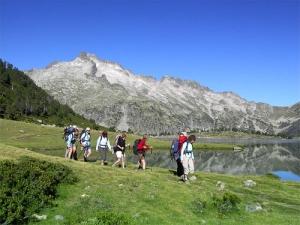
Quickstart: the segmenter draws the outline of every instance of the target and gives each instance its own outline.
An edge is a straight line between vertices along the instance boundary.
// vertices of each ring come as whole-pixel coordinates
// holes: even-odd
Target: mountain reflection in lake
[[[262,174],[271,173],[274,171],[290,171],[299,176],[300,174],[300,142],[293,143],[250,145],[245,147],[244,151],[239,152],[227,151],[194,151],[195,161],[195,169],[199,171],[215,172],[219,173],[238,174]],[[169,152],[165,150],[158,151],[154,149],[152,154],[148,153],[146,156],[148,166],[154,166],[175,169],[176,167],[176,163],[170,160]],[[128,160],[136,164],[136,158],[129,153]]]

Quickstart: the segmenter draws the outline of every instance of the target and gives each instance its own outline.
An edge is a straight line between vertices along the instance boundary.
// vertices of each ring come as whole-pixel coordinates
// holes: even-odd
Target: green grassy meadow
[[[60,127],[42,126],[35,124],[23,122],[7,120],[0,119],[0,142],[8,144],[16,147],[20,147],[25,148],[47,154],[59,156],[64,148],[65,148],[65,144],[63,140],[63,128]],[[206,150],[233,150],[234,145],[230,144],[214,143],[195,143],[194,146],[195,149]],[[148,143],[152,146],[154,150],[165,150],[170,148],[170,142],[153,138],[150,137]],[[100,132],[93,129],[91,133],[92,137],[92,148],[95,148],[97,139]],[[134,140],[142,137],[135,135],[129,134],[126,143],[133,144]],[[114,139],[117,134],[114,132],[108,132],[111,144],[114,144]]]
[[[23,155],[56,163],[60,163],[71,168],[79,180],[76,184],[64,184],[59,186],[59,197],[55,199],[52,207],[42,209],[36,213],[47,215],[47,219],[37,222],[31,220],[30,224],[103,224],[96,222],[98,214],[102,212],[110,212],[123,215],[133,224],[223,224],[254,224],[270,224],[274,225],[288,224],[293,225],[300,224],[300,184],[293,182],[283,182],[272,176],[234,176],[200,172],[195,173],[198,179],[187,184],[181,182],[169,170],[155,167],[142,171],[136,170],[135,165],[129,165],[124,169],[107,166],[102,166],[97,163],[67,160],[63,158],[65,148],[62,137],[62,129],[6,120],[0,120],[0,160],[12,160],[16,161]],[[236,196],[241,200],[236,209],[222,214],[214,204],[214,196],[222,197],[225,193],[230,193]],[[258,203],[262,206],[263,210],[250,213],[245,210],[246,205]],[[258,184],[252,188],[244,187],[243,180],[252,179]],[[215,184],[219,181],[225,182],[225,190],[219,191]],[[62,215],[64,220],[54,220],[55,215]],[[96,142],[97,132],[92,132],[93,143]],[[129,135],[129,143],[137,137]],[[158,141],[159,147],[164,145]],[[149,142],[154,145],[154,139]]]

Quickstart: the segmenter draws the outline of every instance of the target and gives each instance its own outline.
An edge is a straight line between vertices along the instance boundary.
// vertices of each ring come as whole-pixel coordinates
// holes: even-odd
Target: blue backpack
[[[72,133],[76,130],[72,127],[66,127],[64,130],[64,140],[67,141],[68,140],[68,136],[71,134],[74,134]],[[73,140],[73,137],[72,138]]]
[[[174,139],[171,144],[170,151],[170,156],[173,161],[173,159],[176,160],[178,159],[180,155],[179,154],[179,141],[178,139]]]

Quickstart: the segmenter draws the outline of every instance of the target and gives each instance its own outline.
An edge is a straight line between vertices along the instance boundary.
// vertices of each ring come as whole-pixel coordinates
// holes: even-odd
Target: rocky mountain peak
[[[268,133],[283,133],[290,130],[298,136],[297,129],[291,128],[298,125],[300,120],[299,106],[287,107],[276,107],[263,103],[249,102],[233,92],[225,92],[217,93],[205,87],[194,81],[184,80],[170,76],[165,76],[158,80],[150,76],[139,76],[126,69],[119,64],[99,59],[96,55],[83,52],[73,60],[66,62],[58,62],[43,69],[35,69],[26,72],[38,85],[63,104],[68,104],[73,110],[89,119],[94,119],[98,124],[108,127],[115,127],[119,129],[130,129],[137,132],[154,134],[175,133],[179,130],[187,127],[193,130],[243,130]]]

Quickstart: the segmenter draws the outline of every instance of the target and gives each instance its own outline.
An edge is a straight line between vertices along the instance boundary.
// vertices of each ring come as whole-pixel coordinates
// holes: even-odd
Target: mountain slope
[[[122,130],[130,129],[137,132],[154,134],[173,133],[184,128],[189,128],[193,130],[199,130],[234,129],[252,131],[258,131],[271,134],[282,132],[287,132],[290,127],[300,119],[300,113],[291,107],[275,107],[262,103],[249,102],[232,92],[217,93],[192,81],[177,79],[167,76],[159,80],[149,77],[136,75],[118,64],[102,60],[92,54],[82,53],[71,62],[57,62],[44,69],[35,69],[26,72],[36,83],[61,103],[69,105],[74,111],[89,119],[93,119],[99,124],[109,127],[115,127]],[[293,135],[299,135],[298,131]]]
[[[7,118],[17,120],[27,120],[38,121],[53,124],[62,125],[73,124],[75,123],[81,126],[90,126],[95,127],[97,126],[93,121],[89,121],[83,117],[76,114],[69,106],[61,104],[51,96],[48,95],[44,90],[39,87],[27,76],[21,71],[15,68],[10,64],[5,62],[0,59],[0,118]]]

